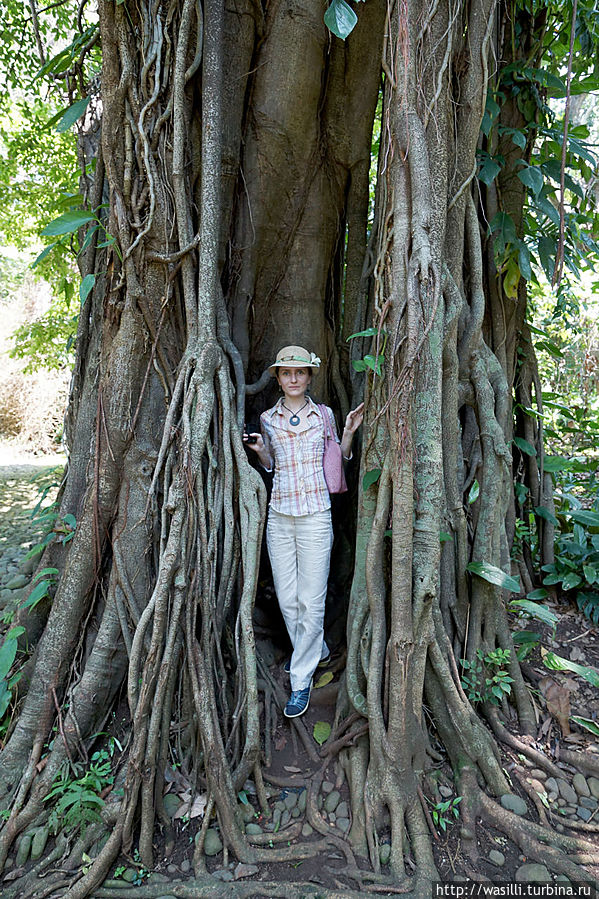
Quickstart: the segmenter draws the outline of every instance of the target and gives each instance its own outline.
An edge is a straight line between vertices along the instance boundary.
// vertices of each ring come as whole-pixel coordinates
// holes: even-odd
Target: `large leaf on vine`
[[[512,592],[519,593],[520,589],[519,579],[507,574],[499,568],[487,562],[473,562],[467,565],[467,570],[492,584],[509,590]]]
[[[358,20],[356,14],[344,0],[332,0],[331,4],[325,13],[324,17],[324,21],[331,32],[341,39],[346,39],[356,25]]]

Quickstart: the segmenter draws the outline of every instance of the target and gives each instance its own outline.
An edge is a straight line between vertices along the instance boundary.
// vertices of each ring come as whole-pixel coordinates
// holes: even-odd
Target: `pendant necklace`
[[[293,426],[297,426],[300,422],[300,417],[299,413],[308,405],[308,399],[295,413],[286,406],[284,402],[282,404],[283,408],[285,408],[290,414],[289,420],[289,424]]]

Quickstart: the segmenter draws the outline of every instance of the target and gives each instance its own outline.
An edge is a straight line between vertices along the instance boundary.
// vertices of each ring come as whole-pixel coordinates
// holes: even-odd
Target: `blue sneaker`
[[[290,718],[298,717],[304,714],[308,708],[311,691],[311,683],[310,686],[298,691],[292,691],[289,699],[285,707],[284,712],[285,717]]]

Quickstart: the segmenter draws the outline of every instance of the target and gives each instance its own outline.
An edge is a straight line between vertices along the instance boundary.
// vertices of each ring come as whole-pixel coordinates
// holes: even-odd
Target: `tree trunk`
[[[36,615],[30,636],[35,651],[18,719],[1,754],[1,788],[12,809],[0,836],[0,865],[19,836],[42,826],[52,806],[44,801],[63,770],[81,775],[97,735],[116,711],[126,736],[115,789],[101,814],[112,835],[80,878],[64,879],[59,862],[91,847],[102,827],[91,827],[73,847],[57,841],[56,869],[45,881],[57,896],[88,897],[107,876],[120,851],[137,848],[144,866],[151,867],[156,822],[173,838],[163,804],[165,770],[172,759],[208,797],[193,860],[199,882],[205,867],[203,840],[214,812],[226,847],[241,861],[290,859],[291,853],[251,845],[237,815],[237,793],[251,777],[263,806],[262,753],[270,754],[258,700],[267,676],[256,651],[252,618],[267,494],[240,441],[245,416],[269,405],[273,391],[261,376],[280,345],[301,342],[327,360],[313,389],[345,412],[364,390],[367,410],[357,492],[355,558],[347,628],[347,665],[337,704],[337,725],[351,728],[341,755],[350,791],[353,822],[345,857],[366,854],[378,875],[381,828],[391,827],[390,881],[419,890],[438,877],[429,837],[425,792],[438,800],[429,774],[442,746],[463,800],[462,841],[474,855],[476,816],[495,821],[500,812],[488,795],[509,792],[497,743],[463,691],[459,666],[497,648],[505,651],[513,684],[510,728],[532,729],[532,709],[507,627],[504,590],[465,570],[471,560],[509,570],[512,507],[511,394],[525,306],[523,295],[509,335],[497,332],[497,294],[489,286],[490,257],[481,240],[473,175],[498,19],[496,2],[365,4],[346,43],[332,36],[322,22],[322,6],[309,0],[223,6],[218,0],[157,2],[151,6],[102,2],[102,147],[87,197],[95,207],[108,190],[107,248],[93,243],[82,259],[97,281],[82,311],[69,416],[70,468],[59,511],[77,516],[76,534],[68,546],[51,545],[46,556],[62,570],[52,605]],[[369,179],[372,128],[382,80],[384,88],[374,226],[368,235]],[[381,363],[359,377],[351,368],[347,336],[368,326],[378,329],[369,352]],[[35,868],[5,893],[28,897],[39,887]],[[500,733],[491,696],[484,696],[483,713]],[[475,505],[467,501],[475,477],[481,490]],[[556,870],[572,871],[557,853]]]

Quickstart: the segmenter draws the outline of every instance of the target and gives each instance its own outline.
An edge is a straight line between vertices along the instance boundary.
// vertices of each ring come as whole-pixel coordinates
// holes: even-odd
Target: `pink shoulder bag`
[[[324,444],[323,467],[325,479],[329,493],[342,493],[348,490],[344,472],[342,453],[340,445],[336,441],[329,414],[326,406],[320,403],[318,407],[320,409],[324,425]]]

